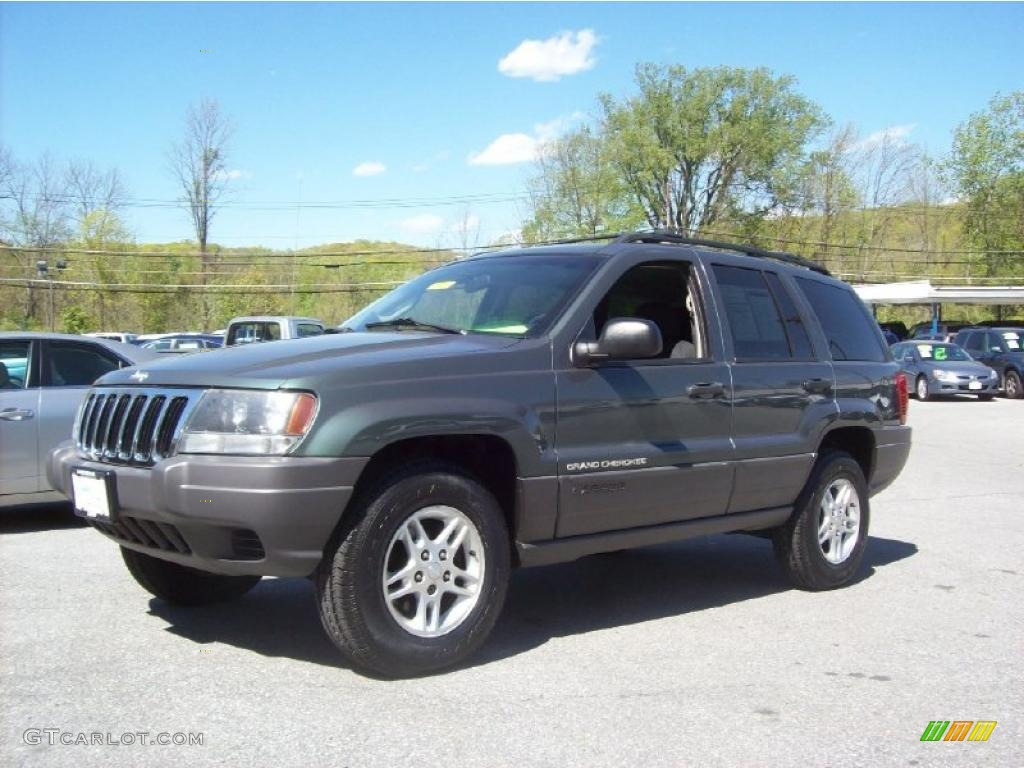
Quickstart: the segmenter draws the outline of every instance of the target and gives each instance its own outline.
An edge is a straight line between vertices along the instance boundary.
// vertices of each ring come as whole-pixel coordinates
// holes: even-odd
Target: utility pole
[[[55,330],[55,299],[53,283],[53,276],[49,270],[49,265],[47,260],[38,260],[36,265],[37,269],[37,275],[39,279],[48,281],[49,307],[49,329],[51,333]],[[60,273],[67,267],[67,262],[63,259],[58,259],[54,265]]]
[[[667,174],[663,184],[664,217],[664,226],[667,230],[671,228],[671,218],[670,214],[671,210],[670,205],[670,180]]]

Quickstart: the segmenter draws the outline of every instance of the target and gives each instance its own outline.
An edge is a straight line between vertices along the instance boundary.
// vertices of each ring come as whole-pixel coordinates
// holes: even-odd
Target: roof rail
[[[612,243],[665,243],[702,246],[719,249],[735,251],[751,256],[770,259],[806,268],[827,276],[832,275],[825,267],[809,259],[785,252],[770,251],[756,247],[686,236],[674,230],[666,229],[654,229],[654,230],[626,233],[614,239]]]

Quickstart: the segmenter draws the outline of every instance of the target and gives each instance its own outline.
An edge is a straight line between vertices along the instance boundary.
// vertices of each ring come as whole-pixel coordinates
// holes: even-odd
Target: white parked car
[[[233,346],[245,344],[322,335],[325,331],[325,324],[318,318],[286,316],[252,316],[235,318],[228,324],[225,346]]]
[[[93,338],[99,338],[129,344],[137,343],[138,335],[133,333],[121,332],[91,332],[83,335]]]

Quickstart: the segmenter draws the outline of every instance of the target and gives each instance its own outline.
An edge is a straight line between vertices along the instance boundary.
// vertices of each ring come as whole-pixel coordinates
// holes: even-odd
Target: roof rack
[[[832,275],[825,267],[811,260],[789,253],[765,250],[760,248],[719,241],[688,237],[674,230],[666,229],[656,229],[652,230],[627,233],[615,238],[612,243],[668,243],[684,245],[694,245],[739,252],[751,256],[770,259],[806,268],[827,276]]]

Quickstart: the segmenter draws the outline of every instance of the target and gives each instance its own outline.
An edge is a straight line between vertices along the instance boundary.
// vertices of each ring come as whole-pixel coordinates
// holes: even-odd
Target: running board
[[[646,546],[720,533],[752,531],[775,527],[785,523],[793,510],[790,506],[747,512],[605,533],[581,535],[539,543],[516,543],[520,566],[526,567],[540,566],[570,561],[592,554]]]

